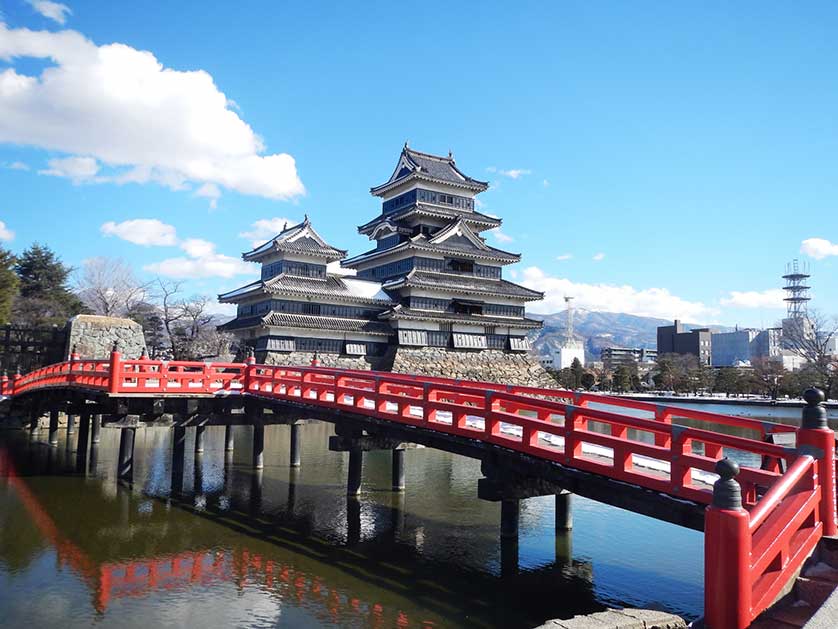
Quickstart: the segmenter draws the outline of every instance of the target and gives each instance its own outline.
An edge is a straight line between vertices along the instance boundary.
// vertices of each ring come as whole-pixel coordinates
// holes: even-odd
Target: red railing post
[[[747,511],[742,508],[741,488],[735,478],[739,471],[739,465],[726,458],[717,462],[715,469],[721,478],[714,483],[712,504],[705,511],[705,622],[708,629],[743,629],[749,626],[751,619],[751,595],[750,570],[751,536],[749,528],[750,517]]]
[[[117,343],[114,343],[110,358],[109,380],[108,391],[109,393],[114,394],[118,393],[123,368],[120,352],[119,354]]]
[[[823,525],[823,535],[834,536],[838,531],[836,524],[835,459],[835,434],[828,426],[826,410],[824,406],[825,394],[817,388],[809,388],[802,394],[807,405],[803,410],[801,427],[797,435],[798,453],[810,455],[818,461],[817,470],[817,482],[821,488],[820,518]]]
[[[11,384],[9,395],[15,394],[19,385],[19,381],[22,377],[19,367],[18,367],[12,379]]]
[[[73,344],[69,358],[69,367],[68,382],[71,384],[76,382],[76,377],[74,373],[75,364],[79,359],[79,355],[77,352],[77,346]]]
[[[12,393],[8,390],[10,387],[9,382],[10,382],[9,378],[6,372],[4,370],[2,377],[0,377],[0,395],[6,395]]]
[[[249,348],[247,358],[246,356],[243,379],[244,392],[249,392],[251,387],[251,382],[252,374],[256,360],[252,348]]]

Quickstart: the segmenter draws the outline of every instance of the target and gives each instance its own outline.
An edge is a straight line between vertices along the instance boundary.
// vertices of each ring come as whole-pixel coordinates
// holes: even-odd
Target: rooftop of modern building
[[[247,261],[258,261],[275,252],[284,252],[324,259],[331,261],[341,260],[347,256],[347,251],[335,248],[327,243],[316,231],[311,224],[310,219],[305,214],[304,222],[291,226],[285,225],[280,233],[260,246],[242,254],[242,258]]]
[[[392,189],[411,179],[427,180],[432,182],[451,185],[468,189],[474,192],[480,192],[488,189],[488,182],[477,180],[465,175],[456,165],[453,155],[450,150],[447,157],[420,152],[410,148],[406,142],[399,157],[397,165],[388,181],[383,184],[371,188],[371,193],[376,196],[382,196]]]

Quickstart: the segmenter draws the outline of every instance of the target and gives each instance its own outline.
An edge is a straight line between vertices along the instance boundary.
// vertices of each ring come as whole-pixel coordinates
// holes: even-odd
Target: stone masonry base
[[[497,350],[470,351],[439,348],[414,348],[398,347],[390,370],[394,372],[443,377],[467,380],[478,380],[505,384],[551,388],[558,388],[558,384],[537,361],[530,353],[514,353]]]

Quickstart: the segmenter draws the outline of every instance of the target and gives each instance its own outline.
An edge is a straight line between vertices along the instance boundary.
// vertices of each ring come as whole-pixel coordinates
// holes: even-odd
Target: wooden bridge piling
[[[181,494],[183,490],[184,463],[186,440],[186,430],[184,426],[177,425],[173,427],[173,432],[171,474],[171,487],[170,492],[172,496],[177,496]]]
[[[91,431],[91,444],[100,444],[100,433],[102,422],[102,418],[101,414],[96,414],[92,416]]]
[[[263,469],[264,465],[264,424],[260,421],[253,422],[253,436],[252,459],[252,467],[257,470]]]
[[[57,447],[58,443],[58,429],[59,411],[55,409],[50,410],[49,425],[49,433],[48,442],[51,447]]]
[[[90,418],[91,416],[89,412],[81,412],[79,420],[79,426],[76,450],[76,471],[81,474],[85,473],[87,469],[87,465],[90,425]]]
[[[205,425],[201,424],[195,425],[195,434],[194,451],[196,455],[202,454],[204,451]]]
[[[405,449],[401,447],[392,450],[392,489],[396,492],[403,492],[405,489]]]
[[[561,491],[555,495],[555,528],[557,533],[571,530],[573,526],[572,507],[572,493],[567,491]]]
[[[300,442],[300,426],[297,422],[290,425],[290,467],[295,468],[300,467],[301,463]]]
[[[362,480],[363,452],[360,447],[356,446],[349,449],[348,479],[347,480],[347,496],[359,496]]]
[[[136,429],[132,427],[124,427],[120,429],[120,438],[117,479],[128,483],[133,483],[134,451],[135,437]]]
[[[228,423],[225,427],[225,452],[230,453],[234,452],[234,438],[233,425]]]

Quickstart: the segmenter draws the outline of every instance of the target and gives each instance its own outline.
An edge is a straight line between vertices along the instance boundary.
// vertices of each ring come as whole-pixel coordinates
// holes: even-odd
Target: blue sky
[[[218,294],[254,277],[238,255],[277,224],[308,214],[326,240],[355,254],[370,246],[354,229],[381,209],[368,190],[389,177],[405,139],[416,149],[443,154],[451,149],[464,172],[493,184],[481,197],[482,211],[504,217],[502,231],[486,236],[491,243],[525,255],[506,275],[548,293],[538,312],[560,311],[564,294],[575,295],[580,307],[750,326],[773,325],[784,314],[777,290],[785,263],[796,257],[811,263],[814,306],[838,315],[838,96],[835,4],[610,2],[438,3],[121,3],[0,0],[0,240],[17,253],[36,240],[47,243],[74,267],[93,256],[122,257],[145,279],[160,273],[185,278],[187,292]]]

